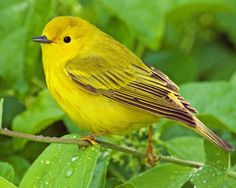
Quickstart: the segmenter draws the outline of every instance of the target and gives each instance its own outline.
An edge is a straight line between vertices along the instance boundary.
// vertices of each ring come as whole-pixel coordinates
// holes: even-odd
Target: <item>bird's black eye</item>
[[[65,43],[69,43],[71,40],[71,38],[69,36],[65,36],[67,37],[64,37],[64,41]]]

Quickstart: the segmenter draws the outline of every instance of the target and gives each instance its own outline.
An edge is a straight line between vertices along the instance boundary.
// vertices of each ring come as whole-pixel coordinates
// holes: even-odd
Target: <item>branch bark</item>
[[[35,135],[18,132],[0,128],[0,134],[3,135],[18,138],[26,139],[32,141],[47,143],[51,143],[70,144],[75,144],[81,146],[88,146],[91,144],[87,141],[85,141],[80,139],[74,138],[76,139],[71,139],[52,137],[48,137],[40,135]],[[109,149],[111,149],[126,153],[133,155],[142,159],[146,158],[146,153],[144,152],[138,151],[133,149],[129,147],[120,146],[115,144],[102,141],[98,140],[94,140],[98,143],[103,147]],[[155,155],[156,158],[158,158],[163,161],[167,162],[195,168],[199,168],[203,166],[205,164],[194,161],[179,159],[174,157],[161,155]],[[228,176],[233,178],[236,179],[236,173],[235,171],[231,171],[229,170],[227,174]]]

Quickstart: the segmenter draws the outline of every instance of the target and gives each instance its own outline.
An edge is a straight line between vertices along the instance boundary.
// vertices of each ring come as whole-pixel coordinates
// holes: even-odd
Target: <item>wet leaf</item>
[[[66,186],[82,188],[88,187],[92,179],[100,149],[99,146],[93,146],[85,148],[80,148],[76,145],[62,144],[50,144],[44,151],[36,160],[31,166],[25,175],[20,183],[20,188],[31,187],[68,187]],[[68,135],[63,138],[76,138],[76,135]]]

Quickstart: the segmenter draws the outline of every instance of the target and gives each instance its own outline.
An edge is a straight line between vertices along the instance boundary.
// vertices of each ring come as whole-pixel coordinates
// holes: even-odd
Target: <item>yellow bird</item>
[[[108,35],[86,21],[78,17],[66,16],[61,16],[53,19],[46,25],[41,36],[33,38],[33,41],[41,43],[43,60],[43,64],[47,86],[52,95],[64,111],[82,128],[90,131],[94,133],[115,134],[125,133],[129,130],[136,129],[142,126],[149,126],[156,122],[161,118],[165,118],[178,121],[228,152],[234,150],[231,145],[219,137],[210,130],[195,116],[196,110],[180,95],[178,86],[159,70],[147,66],[135,55],[131,51]]]

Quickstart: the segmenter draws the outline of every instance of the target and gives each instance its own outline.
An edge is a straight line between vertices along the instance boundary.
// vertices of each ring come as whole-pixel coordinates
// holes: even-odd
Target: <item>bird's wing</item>
[[[196,124],[193,114],[196,110],[190,106],[188,102],[183,99],[179,94],[179,88],[163,73],[156,69],[150,68],[141,63],[131,64],[126,64],[122,66],[122,64],[111,64],[101,57],[97,56],[90,56],[92,57],[81,58],[77,57],[67,62],[65,69],[70,78],[81,88],[89,92],[102,95],[125,105],[147,111],[156,115],[161,116],[182,122],[186,124],[194,127]]]

